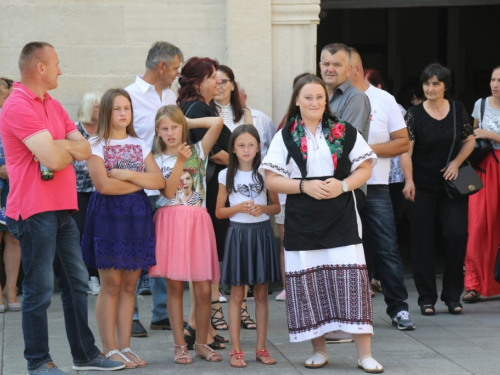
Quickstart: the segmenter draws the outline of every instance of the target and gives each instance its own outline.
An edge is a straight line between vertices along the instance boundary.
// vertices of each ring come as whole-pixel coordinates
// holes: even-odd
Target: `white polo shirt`
[[[253,123],[257,130],[259,134],[261,142],[261,154],[262,160],[266,155],[271,141],[276,133],[276,129],[274,124],[271,119],[267,115],[260,111],[252,108],[248,107],[252,115]]]
[[[153,86],[142,79],[142,75],[136,77],[136,79],[134,83],[126,87],[125,90],[130,94],[132,101],[132,105],[134,113],[134,128],[139,138],[143,139],[150,148],[152,149],[155,131],[155,117],[158,109],[165,105],[176,104],[176,96],[172,90],[168,89],[163,90],[161,99]]]

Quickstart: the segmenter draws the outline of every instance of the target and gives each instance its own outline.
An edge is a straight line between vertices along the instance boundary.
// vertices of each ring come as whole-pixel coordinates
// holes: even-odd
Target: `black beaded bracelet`
[[[303,186],[305,181],[305,179],[302,179],[300,182],[299,188],[301,193],[304,194],[305,194]]]

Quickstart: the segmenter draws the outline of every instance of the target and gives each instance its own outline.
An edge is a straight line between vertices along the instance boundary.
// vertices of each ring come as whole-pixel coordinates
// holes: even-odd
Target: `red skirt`
[[[476,170],[483,181],[484,187],[477,193],[469,197],[468,243],[465,264],[466,269],[465,278],[465,287],[466,291],[474,289],[482,296],[488,297],[500,294],[500,284],[494,280],[494,266],[500,242],[500,166],[490,153],[479,165],[486,173]],[[500,161],[500,150],[495,150],[495,154]]]

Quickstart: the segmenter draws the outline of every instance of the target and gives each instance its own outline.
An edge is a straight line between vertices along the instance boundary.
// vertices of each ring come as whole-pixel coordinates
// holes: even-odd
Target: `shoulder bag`
[[[468,196],[473,194],[480,190],[483,186],[482,181],[471,165],[465,162],[459,169],[457,178],[454,180],[444,180],[445,191],[450,198],[459,198]],[[453,130],[454,132],[453,139],[446,166],[449,164],[456,138],[456,119],[455,102],[452,102],[453,118]]]
[[[478,168],[479,163],[491,152],[493,151],[493,146],[489,139],[476,139],[474,149],[468,158],[469,162],[474,168]],[[480,128],[482,128],[485,106],[486,98],[481,99],[480,116]]]

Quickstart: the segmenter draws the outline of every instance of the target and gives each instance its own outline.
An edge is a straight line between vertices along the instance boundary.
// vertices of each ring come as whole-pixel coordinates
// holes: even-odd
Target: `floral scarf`
[[[345,123],[339,120],[334,123],[329,116],[325,115],[322,120],[322,129],[325,140],[330,150],[332,157],[334,168],[335,171],[337,169],[338,161],[341,158],[343,150],[343,142],[345,139]],[[294,141],[299,148],[304,160],[307,160],[307,140],[304,127],[306,127],[301,117],[298,114],[292,118],[289,122],[291,124],[290,131]]]

